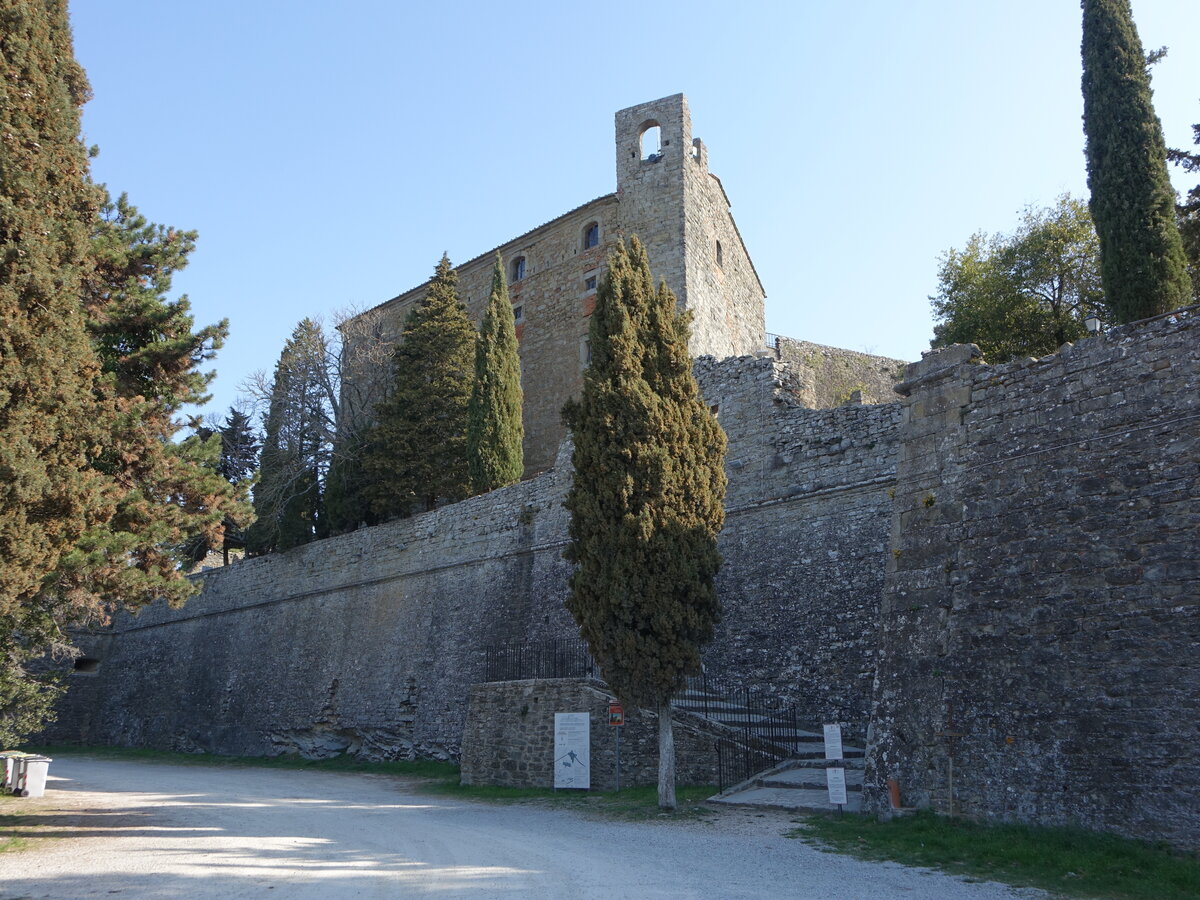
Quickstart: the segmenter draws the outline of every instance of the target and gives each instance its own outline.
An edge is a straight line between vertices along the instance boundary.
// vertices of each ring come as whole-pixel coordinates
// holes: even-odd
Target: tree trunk
[[[671,706],[669,700],[658,707],[659,733],[659,766],[658,801],[660,808],[672,810],[676,809],[675,778],[675,754],[672,724]]]

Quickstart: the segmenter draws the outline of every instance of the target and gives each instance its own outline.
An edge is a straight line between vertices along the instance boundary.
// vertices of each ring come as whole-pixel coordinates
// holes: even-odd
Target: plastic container
[[[49,766],[53,759],[47,757],[35,755],[28,755],[22,761],[22,776],[18,785],[20,796],[30,798],[39,798],[44,796]]]

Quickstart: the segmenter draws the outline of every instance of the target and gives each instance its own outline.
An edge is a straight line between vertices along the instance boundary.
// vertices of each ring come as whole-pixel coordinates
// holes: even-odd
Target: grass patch
[[[703,802],[717,791],[714,786],[677,786],[677,809],[670,813],[657,807],[657,790],[653,786],[624,788],[619,792],[586,791],[463,785],[459,783],[459,767],[449,762],[426,760],[402,761],[369,761],[343,756],[314,761],[296,756],[249,757],[183,753],[135,748],[64,746],[39,746],[29,751],[51,756],[85,756],[102,759],[204,766],[245,766],[266,768],[379,774],[422,779],[420,790],[443,796],[494,803],[527,803],[574,810],[622,820],[695,819],[712,813]]]
[[[1060,895],[1101,900],[1192,900],[1200,896],[1200,857],[1172,849],[1166,845],[1067,828],[1051,828],[1010,824],[983,824],[926,813],[885,822],[861,815],[807,817],[804,826],[789,833],[822,849],[846,853],[862,859],[895,861],[1018,886],[1038,887]]]
[[[660,810],[657,803],[657,788],[653,786],[623,788],[620,792],[606,791],[555,790],[551,788],[521,788],[461,785],[456,782],[427,785],[424,789],[441,795],[494,803],[526,803],[565,809],[623,821],[686,820],[702,818],[713,812],[704,802],[717,791],[714,786],[679,786],[676,790],[677,808],[673,811]]]

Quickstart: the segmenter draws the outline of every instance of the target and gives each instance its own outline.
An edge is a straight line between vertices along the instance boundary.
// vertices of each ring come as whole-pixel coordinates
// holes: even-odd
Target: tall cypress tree
[[[503,259],[497,254],[488,305],[476,343],[474,383],[468,409],[467,432],[467,452],[472,488],[476,494],[518,482],[523,472],[523,441],[521,373],[513,310],[508,295]]]
[[[387,399],[376,407],[376,424],[370,431],[362,465],[369,479],[367,491],[374,511],[382,518],[409,513],[415,502],[430,510],[441,500],[458,500],[468,496],[470,484],[466,447],[467,410],[472,386],[475,332],[457,293],[457,274],[444,254],[424,299],[408,314],[402,337],[393,356],[393,387]]]
[[[574,436],[574,481],[565,503],[571,515],[568,560],[576,563],[567,603],[611,687],[625,702],[657,709],[660,729],[659,803],[674,808],[674,760],[670,700],[689,674],[699,672],[701,647],[711,639],[721,611],[713,582],[720,563],[715,541],[723,523],[725,435],[700,396],[688,350],[688,319],[664,284],[655,291],[645,249],[634,236],[628,251],[620,243],[608,257],[608,272],[600,284],[590,332],[592,363],[585,373],[581,398],[568,404],[563,415]]]
[[[1166,150],[1161,126],[1153,108],[1146,59],[1133,19],[1129,0],[1083,0],[1083,96],[1091,211],[1100,242],[1102,278],[1105,298],[1117,322],[1127,322],[1165,312],[1185,304],[1191,292],[1186,259],[1175,219],[1174,193],[1166,171]]]
[[[87,614],[85,609],[71,609],[72,597],[45,595],[43,584],[88,528],[112,513],[108,481],[90,465],[102,442],[108,414],[96,401],[100,365],[88,341],[80,295],[81,276],[87,265],[89,228],[99,204],[99,192],[87,181],[87,153],[79,138],[79,107],[89,98],[89,85],[73,55],[65,0],[0,0],[0,743],[11,744],[41,720],[55,689],[24,670],[24,663],[60,636],[62,622]]]

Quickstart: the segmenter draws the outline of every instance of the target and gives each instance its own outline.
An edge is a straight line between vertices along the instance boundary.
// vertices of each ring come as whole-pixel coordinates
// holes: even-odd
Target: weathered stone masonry
[[[96,673],[74,676],[53,739],[243,754],[352,752],[376,757],[458,753],[469,686],[480,679],[487,645],[576,634],[566,608],[566,515],[560,504],[569,483],[569,458],[561,455],[557,467],[537,478],[435,511],[209,572],[201,595],[178,611],[156,606],[117,620],[112,633],[83,639],[84,653],[101,661]],[[696,364],[708,398],[730,435],[728,520],[720,545],[725,561],[718,585],[727,611],[707,663],[713,677],[776,692],[800,704],[805,717],[865,721],[888,510],[897,405],[808,411],[795,405],[786,367],[775,359],[743,357],[718,363],[706,358]]]
[[[969,815],[1083,826],[1174,840],[1194,847],[1200,840],[1200,396],[1200,319],[1193,314],[1115,329],[1041,360],[993,367],[977,364],[962,345],[931,354],[907,372],[892,540],[883,604],[868,787],[882,808],[885,778],[898,778],[906,802],[950,810],[950,757],[953,753],[953,808]]]

